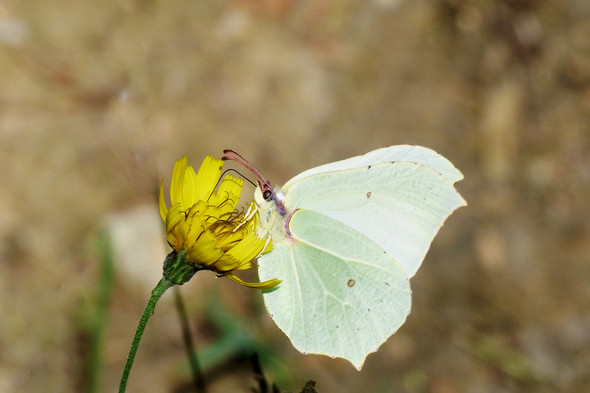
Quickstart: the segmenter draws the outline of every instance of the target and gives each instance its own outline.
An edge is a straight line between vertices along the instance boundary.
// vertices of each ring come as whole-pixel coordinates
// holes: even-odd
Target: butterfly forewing
[[[312,168],[299,174],[290,180],[285,186],[286,189],[293,183],[315,174],[329,172],[347,170],[376,165],[384,163],[399,162],[410,162],[422,165],[430,168],[436,171],[444,177],[452,184],[464,178],[461,172],[454,167],[454,165],[443,156],[432,150],[421,146],[411,145],[397,145],[378,149],[362,155]]]
[[[337,220],[343,224],[360,232],[377,243],[404,268],[409,278],[413,276],[419,267],[434,237],[445,220],[456,209],[466,203],[448,180],[437,172],[422,165],[406,162],[395,162],[341,171],[319,173],[303,178],[289,186],[286,190],[285,206],[291,210],[302,208],[313,210]]]

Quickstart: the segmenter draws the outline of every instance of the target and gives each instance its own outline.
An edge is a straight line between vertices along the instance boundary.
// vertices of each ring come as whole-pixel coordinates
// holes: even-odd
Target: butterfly
[[[366,154],[312,168],[294,177],[281,187],[273,187],[252,164],[232,150],[226,150],[226,159],[237,161],[251,170],[260,178],[254,195],[258,235],[272,240],[272,251],[260,256],[258,272],[261,282],[276,277],[283,281],[279,286],[264,292],[264,301],[270,316],[300,352],[345,358],[360,370],[368,354],[376,351],[405,321],[411,309],[410,281],[420,266],[434,237],[450,214],[466,203],[453,185],[464,177],[446,158],[430,149],[412,145],[398,145],[375,150]]]

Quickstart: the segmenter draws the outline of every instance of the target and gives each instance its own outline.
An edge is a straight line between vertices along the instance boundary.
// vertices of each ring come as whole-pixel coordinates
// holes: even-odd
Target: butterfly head
[[[284,203],[285,197],[284,193],[281,191],[280,187],[271,188],[270,183],[265,183],[259,182],[256,190],[254,196],[255,202],[257,206],[261,211],[270,210],[274,210],[282,216],[284,216],[288,213]]]
[[[269,181],[258,181],[258,187],[257,191],[260,190],[259,194],[261,199],[260,202],[262,203],[263,201],[270,202],[274,200],[275,198],[275,191],[273,190],[271,185]]]

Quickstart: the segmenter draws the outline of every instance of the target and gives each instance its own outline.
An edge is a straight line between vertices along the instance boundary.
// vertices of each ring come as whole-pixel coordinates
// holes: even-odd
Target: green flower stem
[[[150,317],[153,315],[156,304],[166,290],[175,285],[181,285],[188,281],[200,268],[186,262],[186,252],[182,251],[178,253],[174,251],[166,257],[164,264],[164,276],[159,282],[153,290],[150,298],[145,308],[136,331],[129,353],[120,383],[119,393],[125,392],[128,378],[145,328]]]
[[[147,323],[150,317],[153,315],[156,303],[161,297],[167,289],[174,285],[166,279],[162,278],[152,292],[152,295],[145,308],[138,326],[131,346],[127,360],[121,380],[119,389],[119,393],[125,392],[128,378],[137,352],[138,347]]]

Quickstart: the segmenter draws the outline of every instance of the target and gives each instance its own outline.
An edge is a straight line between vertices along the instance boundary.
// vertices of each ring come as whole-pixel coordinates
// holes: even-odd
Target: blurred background
[[[298,353],[266,314],[260,293],[204,271],[181,288],[209,392],[248,392],[257,385],[248,358],[253,351],[259,353],[264,374],[284,391],[299,392],[307,379],[316,380],[318,392],[590,392],[590,3],[586,0],[228,0],[224,1],[170,0],[66,1],[2,0],[0,10],[0,392],[115,392],[139,317],[159,277],[167,250],[156,202],[160,179],[169,181],[174,161],[185,154],[196,168],[207,153],[219,157],[224,148],[237,149],[278,185],[307,168],[390,145],[410,143],[431,147],[451,160],[466,176],[457,187],[470,205],[453,214],[436,238],[422,268],[412,280],[413,309],[406,324],[374,354],[370,355],[360,373],[344,360]],[[193,392],[172,291],[164,296],[147,328],[129,383],[128,392]]]

